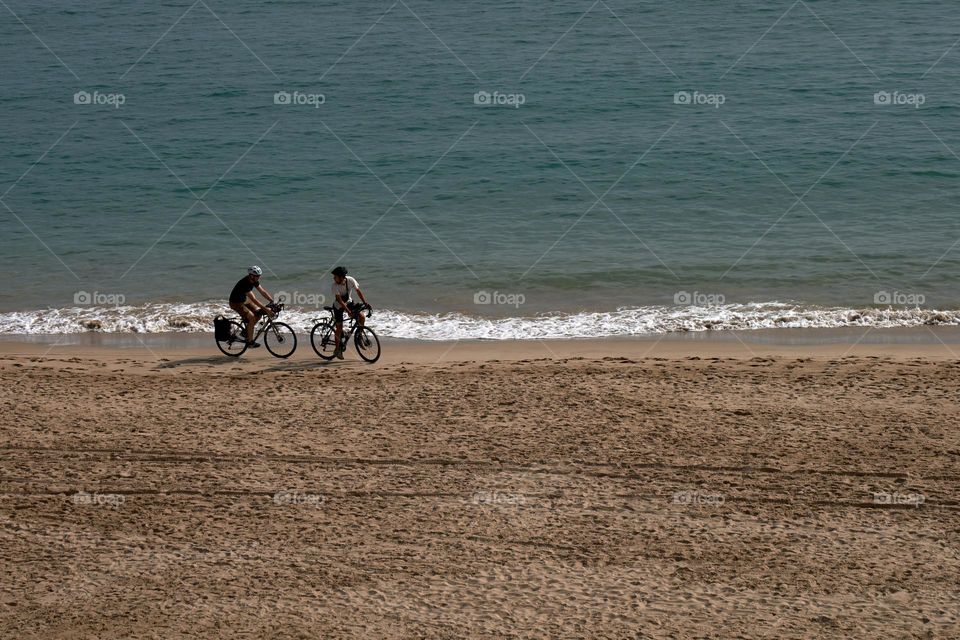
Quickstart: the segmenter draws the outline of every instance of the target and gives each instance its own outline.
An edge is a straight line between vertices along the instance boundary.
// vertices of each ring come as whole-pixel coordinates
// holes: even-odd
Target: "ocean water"
[[[260,264],[267,289],[285,294],[297,327],[306,327],[329,298],[329,268],[345,263],[379,311],[373,322],[385,335],[425,338],[573,337],[757,327],[952,324],[960,323],[960,136],[957,100],[960,58],[953,5],[946,2],[624,2],[620,0],[468,3],[406,1],[282,2],[47,3],[9,0],[0,28],[0,252],[7,276],[0,304],[0,333],[204,330],[247,265]]]

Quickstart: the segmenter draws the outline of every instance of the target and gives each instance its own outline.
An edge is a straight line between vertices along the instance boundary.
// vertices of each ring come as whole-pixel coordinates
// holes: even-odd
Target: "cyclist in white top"
[[[370,308],[356,279],[347,275],[347,268],[338,265],[332,272],[334,282],[332,288],[332,293],[334,300],[333,308],[335,316],[335,338],[337,347],[334,354],[339,360],[344,358],[341,347],[344,313],[349,314],[351,318],[356,318],[359,327],[364,327],[365,318],[362,312],[364,305]],[[355,292],[362,302],[355,302],[351,296]]]

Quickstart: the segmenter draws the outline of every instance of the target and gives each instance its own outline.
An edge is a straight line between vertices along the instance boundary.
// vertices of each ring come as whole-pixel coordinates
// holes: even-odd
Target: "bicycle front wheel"
[[[223,354],[232,357],[238,357],[244,353],[247,349],[246,334],[244,327],[238,322],[230,320],[230,328],[227,339],[222,341],[216,340],[217,346]]]
[[[277,358],[287,358],[293,354],[297,345],[297,339],[294,331],[288,324],[277,322],[272,322],[267,328],[264,334],[264,342],[268,351]]]
[[[365,327],[357,327],[354,338],[355,346],[358,353],[363,360],[369,363],[376,362],[380,356],[380,345],[378,337],[372,329]]]
[[[325,360],[329,360],[333,359],[336,348],[335,330],[333,323],[329,320],[323,320],[315,325],[312,329],[310,335],[312,348],[318,356]]]

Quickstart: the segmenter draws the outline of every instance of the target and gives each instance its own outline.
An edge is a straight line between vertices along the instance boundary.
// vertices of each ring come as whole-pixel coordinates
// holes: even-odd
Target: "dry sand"
[[[420,345],[387,343],[382,363],[320,363],[303,343],[291,361],[277,361],[261,350],[237,362],[195,342],[126,348],[65,342],[57,344],[0,343],[0,637],[288,637],[937,638],[960,638],[960,429],[957,424],[960,375],[956,345],[852,344],[796,345],[633,341]]]

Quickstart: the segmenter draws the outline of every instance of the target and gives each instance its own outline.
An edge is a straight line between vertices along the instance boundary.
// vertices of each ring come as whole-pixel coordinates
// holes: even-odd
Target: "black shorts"
[[[343,309],[335,305],[333,310],[335,317],[337,323],[343,323],[345,313]],[[348,305],[350,309],[354,314],[362,309],[364,305],[362,303],[354,302],[349,302]]]

